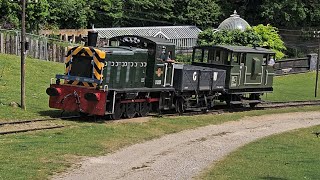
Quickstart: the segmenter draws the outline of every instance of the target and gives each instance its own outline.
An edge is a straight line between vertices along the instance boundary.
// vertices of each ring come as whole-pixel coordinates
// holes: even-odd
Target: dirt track
[[[204,169],[216,161],[220,160],[229,153],[250,142],[269,135],[300,128],[312,126],[320,124],[320,112],[307,112],[303,113],[296,113],[268,115],[256,117],[245,118],[240,121],[229,122],[219,125],[212,125],[165,136],[161,138],[128,147],[102,157],[88,158],[81,163],[79,168],[72,169],[66,173],[55,177],[52,179],[73,179],[77,180],[82,179],[140,179],[191,179],[199,174]]]

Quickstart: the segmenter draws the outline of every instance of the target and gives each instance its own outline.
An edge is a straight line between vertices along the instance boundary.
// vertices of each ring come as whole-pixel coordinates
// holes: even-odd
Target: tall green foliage
[[[216,27],[235,10],[252,25],[261,24],[267,24],[271,22],[277,27],[290,29],[308,27],[319,27],[320,19],[320,2],[312,0],[284,0],[280,1],[274,0],[263,0],[259,1],[255,0],[177,0],[38,0],[37,4],[28,3],[27,8],[27,24],[28,32],[39,29],[45,29],[58,28],[62,29],[71,28],[90,28],[93,23],[97,27],[137,26],[181,25],[195,25],[203,29],[211,27]],[[19,28],[20,24],[21,14],[20,0],[0,0],[0,24],[1,28]]]
[[[267,21],[272,22],[277,25],[281,27],[298,27],[300,23],[305,24],[302,22],[306,19],[308,12],[309,14],[306,4],[302,1],[304,0],[284,0],[280,1],[276,0],[267,0],[269,1],[264,0],[261,6],[262,11],[261,16],[265,18]]]
[[[260,36],[262,41],[258,44],[263,47],[267,47],[275,51],[276,51],[276,57],[279,59],[283,58],[285,54],[283,53],[286,49],[285,45],[280,36],[278,33],[277,28],[274,27],[270,25],[269,24],[265,26],[261,24],[257,26],[254,26],[252,29]]]
[[[120,26],[121,24],[121,20],[123,17],[123,1],[121,0],[91,0],[86,2],[89,5],[90,9],[89,17],[88,18],[89,24],[87,24],[87,26],[92,24],[96,27],[111,27]]]
[[[180,24],[189,24],[196,25],[202,28],[206,28],[211,27],[219,23],[219,18],[221,15],[221,8],[217,2],[219,1],[215,0],[201,0],[203,1],[195,0],[188,0],[184,1],[178,0],[174,0],[174,6],[172,10],[173,12],[174,17],[172,19],[175,23]]]
[[[249,46],[257,46],[270,48],[276,52],[276,59],[280,59],[284,57],[284,52],[286,48],[278,33],[276,28],[269,25],[265,26],[260,24],[260,25],[249,28],[244,31],[237,30],[223,30],[217,31],[212,29],[208,29],[199,34],[198,41],[198,45],[228,45]]]

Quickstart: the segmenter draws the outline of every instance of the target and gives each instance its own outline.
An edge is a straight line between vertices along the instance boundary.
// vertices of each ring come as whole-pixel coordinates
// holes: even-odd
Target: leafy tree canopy
[[[278,33],[276,28],[275,28],[270,25],[265,26],[260,24],[260,25],[249,28],[244,31],[236,30],[224,30],[216,31],[212,29],[208,29],[199,34],[198,45],[226,45],[249,46],[257,46],[270,48],[276,52],[276,59],[280,59],[284,57],[284,53],[282,53],[286,48]]]

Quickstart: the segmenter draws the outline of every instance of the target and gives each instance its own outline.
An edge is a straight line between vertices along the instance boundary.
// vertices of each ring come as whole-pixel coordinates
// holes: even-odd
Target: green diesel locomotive
[[[56,75],[56,81],[47,89],[47,93],[50,97],[49,107],[70,111],[76,111],[82,114],[107,115],[112,119],[129,118],[137,116],[145,116],[151,111],[175,110],[181,114],[186,110],[195,108],[205,110],[213,107],[216,100],[225,101],[230,105],[239,104],[249,104],[253,106],[260,102],[260,94],[272,91],[273,69],[267,62],[274,57],[275,53],[267,49],[259,48],[228,46],[211,46],[195,47],[193,52],[192,65],[182,64],[174,62],[175,56],[175,48],[174,44],[159,38],[131,36],[120,36],[110,39],[109,43],[113,46],[95,48],[96,40],[96,33],[89,33],[87,46],[79,46],[70,48],[66,57],[66,72],[62,75]]]

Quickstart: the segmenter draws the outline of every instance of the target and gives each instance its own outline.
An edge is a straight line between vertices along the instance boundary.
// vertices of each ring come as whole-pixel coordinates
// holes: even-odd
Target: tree
[[[208,29],[199,34],[198,41],[198,45],[227,45],[250,46],[257,46],[269,48],[276,52],[276,59],[280,59],[284,57],[284,53],[281,53],[286,50],[286,48],[278,33],[276,28],[269,25],[265,26],[263,25],[259,25],[251,28],[246,29],[245,31],[235,30],[224,30],[216,31],[212,29]]]
[[[253,27],[253,31],[254,31],[261,36],[261,40],[263,40],[258,44],[262,47],[266,47],[271,49],[275,51],[276,53],[276,57],[279,59],[283,58],[285,54],[283,53],[286,49],[285,45],[280,36],[278,33],[277,28],[274,27],[270,25],[269,24],[265,26],[261,24],[257,26],[255,26]]]
[[[121,25],[130,26],[149,26],[168,25],[172,25],[174,24],[170,20],[172,17],[173,0],[128,0],[124,2],[123,10],[124,14],[123,19],[123,24]]]
[[[27,4],[26,13],[26,28],[28,32],[32,32],[36,33],[37,32],[44,26],[45,26],[47,20],[49,16],[49,5],[47,1],[48,0],[42,0],[32,4]]]
[[[121,0],[90,0],[92,1],[87,1],[91,10],[89,15],[88,13],[88,26],[94,24],[95,27],[102,27],[100,28],[107,27],[113,27],[120,26],[121,24],[121,20],[123,16],[123,10],[122,12],[123,6],[123,1]]]
[[[90,7],[86,5],[86,0],[56,0],[54,1],[50,1],[49,3],[50,11],[50,15],[48,21],[48,26],[51,27],[55,27],[63,29],[76,29],[85,28],[87,27],[88,19],[88,14],[92,14]]]
[[[248,46],[258,45],[261,41],[261,37],[255,32],[251,29],[247,29],[246,31],[242,31],[237,29],[235,30],[223,30],[217,31],[210,29],[208,29],[199,34],[198,46],[199,45],[218,45],[216,44],[225,45]]]
[[[280,1],[276,0],[264,0],[261,6],[261,17],[265,18],[266,22],[267,23],[271,23],[271,22],[277,26],[280,27],[292,28],[300,26],[302,24],[304,24],[304,20],[307,18],[308,10],[305,4],[302,0],[284,0]]]
[[[174,5],[172,10],[174,15],[172,19],[172,21],[176,23],[177,24],[182,24],[195,25],[200,27],[203,28],[213,27],[214,25],[218,25],[219,21],[219,17],[221,14],[221,9],[219,5],[217,4],[216,0],[201,0],[203,1],[195,0],[188,0],[184,1],[178,0],[174,0],[173,5]]]
[[[20,23],[19,22],[19,17],[17,12],[20,10],[20,7],[18,3],[13,3],[9,1],[11,0],[0,0],[0,24],[1,28],[7,29],[18,28],[19,28]]]

